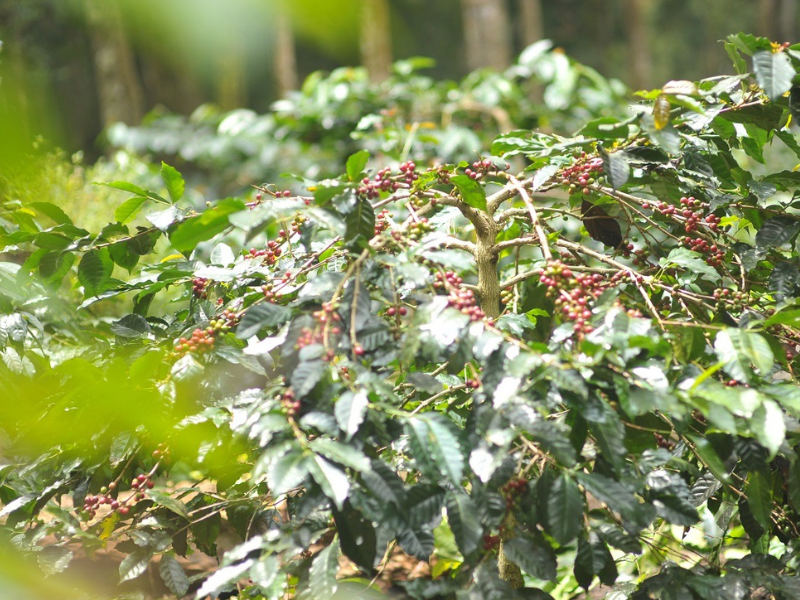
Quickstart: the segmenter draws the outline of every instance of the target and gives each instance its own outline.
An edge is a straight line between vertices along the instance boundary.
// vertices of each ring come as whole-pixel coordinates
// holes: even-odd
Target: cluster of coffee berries
[[[451,173],[446,166],[442,165],[435,165],[428,170],[436,173],[437,179],[437,183],[442,184],[449,184],[450,182]]]
[[[523,478],[517,478],[509,481],[500,488],[500,491],[505,498],[507,511],[513,510],[519,498],[527,491],[528,485],[528,481]]]
[[[677,215],[677,207],[674,205],[661,201],[652,206],[653,209],[665,216]],[[641,204],[644,209],[651,208],[651,203],[645,202]]]
[[[386,309],[386,315],[390,317],[401,316],[405,316],[407,313],[407,308],[404,306],[394,307],[396,306],[391,306]]]
[[[480,179],[488,173],[492,169],[493,165],[492,161],[488,159],[486,159],[479,161],[472,162],[472,168],[466,168],[465,173],[468,177],[474,180]]]
[[[592,315],[589,305],[590,301],[596,299],[600,294],[611,282],[606,285],[604,276],[598,273],[576,274],[567,266],[560,261],[553,261],[539,272],[540,282],[548,288],[546,294],[550,296],[555,296],[555,306],[566,319],[573,322],[573,329],[580,339],[587,333],[593,332],[593,327],[587,323]],[[621,277],[616,281],[621,281]]]
[[[474,378],[472,379],[466,380],[465,383],[466,387],[472,389],[478,389],[481,385],[479,380]]]
[[[477,302],[474,292],[469,289],[453,289],[448,296],[448,306],[454,307],[470,317],[471,321],[480,321],[484,319],[486,315]]]
[[[459,288],[463,282],[463,278],[452,271],[446,271],[444,275],[440,272],[435,273],[434,286],[436,288],[442,289],[451,288]]]
[[[423,237],[428,232],[432,231],[432,227],[429,223],[428,219],[422,216],[419,220],[412,223],[407,227],[406,236],[408,239],[417,241]]]
[[[657,447],[671,451],[675,448],[675,443],[672,439],[666,438],[658,432],[654,432],[654,439],[655,437]]]
[[[399,165],[399,171],[404,177],[406,184],[411,185],[419,178],[419,176],[416,171],[416,164],[412,161],[408,161]]]
[[[389,210],[385,208],[376,214],[374,230],[374,235],[377,236],[389,228],[390,224],[390,219],[394,216]]]
[[[395,191],[399,188],[399,184],[391,178],[391,168],[387,167],[378,171],[374,178],[363,178],[357,190],[358,195],[370,199],[377,199],[382,191],[390,193]]]
[[[266,300],[269,301],[273,301],[276,299],[277,295],[274,289],[274,286],[272,282],[267,282],[260,287]]]
[[[284,409],[289,416],[293,416],[297,415],[301,407],[301,403],[299,399],[297,399],[292,389],[288,389],[280,395],[280,401]]]
[[[498,546],[501,540],[500,535],[493,535],[487,534],[483,536],[483,551],[487,552],[491,551]]]
[[[504,288],[500,293],[500,300],[503,305],[506,305],[512,302],[514,298],[514,290],[513,285],[512,287]]]
[[[83,510],[86,519],[94,518],[99,507],[104,505],[108,506],[111,511],[117,511],[123,516],[128,514],[129,508],[121,504],[117,499],[107,495],[116,488],[116,482],[111,482],[106,486],[100,487],[100,495],[87,495],[84,499]]]
[[[275,264],[277,260],[282,254],[282,250],[280,246],[286,239],[280,234],[276,240],[271,240],[267,242],[267,248],[258,250],[253,248],[251,248],[245,258],[251,259],[258,258],[262,258],[262,263],[271,266]],[[284,230],[281,230],[281,234],[283,234]]]
[[[701,238],[691,238],[689,235],[683,238],[684,245],[693,251],[708,255],[704,258],[708,264],[712,266],[719,266],[722,264],[725,254],[724,250],[720,249],[715,243],[710,245],[707,241]]]
[[[131,489],[138,490],[134,497],[136,500],[140,500],[144,498],[144,491],[147,489],[152,489],[154,486],[154,482],[148,474],[138,474],[131,482]]]
[[[157,444],[156,449],[152,451],[152,456],[157,459],[167,459],[171,455],[171,451],[165,442],[161,442]]]
[[[338,322],[341,318],[337,310],[337,306],[329,302],[324,302],[322,305],[320,310],[314,312],[313,316],[317,322],[324,325],[329,322]]]
[[[309,220],[306,216],[302,215],[296,215],[293,219],[290,225],[291,230],[293,233],[300,234],[301,232],[301,228],[310,224]],[[287,238],[286,232],[282,229],[279,233],[279,237]]]
[[[192,292],[194,296],[198,298],[205,299],[208,297],[207,289],[210,283],[208,279],[198,277],[193,279],[192,282],[193,287]]]
[[[744,292],[738,291],[733,292],[728,289],[722,289],[718,288],[713,291],[713,297],[717,302],[717,306],[722,307],[728,305],[735,309],[742,309],[747,295]]]
[[[587,160],[587,152],[582,152],[577,158],[576,162],[572,166],[568,167],[561,171],[562,183],[569,186],[569,193],[576,193],[580,187],[583,194],[588,195],[591,191],[588,186],[595,183],[597,179],[603,172],[603,162],[601,158],[595,157]]]
[[[206,353],[212,349],[215,341],[214,337],[216,332],[211,326],[204,329],[198,328],[194,329],[190,338],[180,337],[173,352],[174,357],[179,358],[191,352]]]
[[[308,327],[301,328],[300,334],[295,345],[295,349],[299,350],[307,346],[323,343],[324,338],[323,332],[319,329],[312,329]]]

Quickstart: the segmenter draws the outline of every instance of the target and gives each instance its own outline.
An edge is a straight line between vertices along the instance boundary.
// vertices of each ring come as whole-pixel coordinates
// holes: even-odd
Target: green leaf
[[[134,314],[129,314],[119,320],[112,323],[110,327],[113,333],[121,337],[130,338],[137,338],[149,334],[151,330],[150,326],[146,319],[140,315]]]
[[[188,511],[185,504],[179,500],[165,493],[150,490],[147,495],[158,505],[164,507],[187,520],[190,519]]]
[[[787,487],[789,500],[792,506],[796,511],[800,512],[800,461],[796,460],[791,465],[789,469],[788,485]]]
[[[262,328],[275,327],[281,325],[291,318],[292,312],[291,308],[268,302],[266,302],[252,306],[246,310],[236,330],[236,337],[240,339],[248,339],[258,333]]]
[[[206,210],[200,215],[187,219],[180,224],[170,236],[170,242],[175,249],[184,254],[189,254],[201,242],[212,238],[226,229],[230,226],[229,215],[246,209],[244,202],[238,199],[229,198],[220,201],[213,207]]]
[[[476,181],[465,175],[457,175],[450,178],[450,182],[455,185],[459,192],[463,201],[470,206],[477,209],[485,211],[487,206],[486,201],[486,193],[484,188]]]
[[[121,181],[117,181],[109,183],[104,183],[98,184],[132,193],[138,196],[142,196],[160,203],[169,204],[168,201],[153,191],[142,188],[132,183]]]
[[[345,236],[345,242],[351,242],[355,241],[360,237],[362,238],[360,247],[364,247],[367,241],[374,237],[375,219],[375,214],[371,204],[366,200],[359,198],[354,209],[349,212],[345,218],[346,229]]]
[[[342,471],[320,456],[316,455],[312,459],[308,461],[308,470],[325,495],[332,500],[340,511],[349,493],[350,485],[346,476]]]
[[[338,425],[345,435],[345,438],[348,442],[358,430],[366,415],[368,404],[368,397],[365,390],[361,389],[354,392],[349,390],[341,395],[334,405],[334,412]]]
[[[337,575],[339,570],[339,566],[338,559],[340,547],[338,539],[335,537],[332,543],[318,553],[312,562],[309,572],[309,587],[312,600],[331,600],[338,589]]]
[[[414,458],[421,467],[425,469],[432,478],[439,479],[433,472],[437,471],[457,486],[461,486],[464,464],[464,458],[458,441],[444,417],[438,414],[427,414],[420,416],[415,416],[409,419],[406,430],[409,436]]]
[[[130,198],[117,207],[114,214],[117,222],[124,224],[128,223],[136,217],[148,199],[142,196],[135,196]]]
[[[326,372],[327,363],[322,360],[317,359],[301,361],[290,374],[290,383],[297,398],[301,399],[308,395],[320,381]]]
[[[51,545],[41,549],[36,555],[39,566],[46,575],[53,575],[62,572],[67,569],[73,557],[73,552],[64,547]]]
[[[601,575],[604,584],[611,586],[616,578],[617,573],[612,556],[603,542],[594,532],[589,532],[588,536],[582,535],[579,539],[574,568],[575,577],[580,586],[588,590],[595,575]],[[605,573],[610,564],[611,568],[609,574]]]
[[[631,535],[621,528],[610,524],[601,525],[598,533],[607,544],[626,553],[638,555],[642,553],[641,543],[637,537]]]
[[[184,570],[176,558],[171,555],[166,554],[161,557],[159,568],[159,572],[161,577],[168,589],[178,597],[183,597],[187,593],[189,586],[189,581]]]
[[[710,442],[704,437],[698,435],[686,434],[688,439],[692,442],[696,454],[708,467],[711,472],[718,481],[725,483],[730,483],[730,478],[729,469],[726,468],[723,462]]]
[[[787,54],[783,52],[760,51],[753,54],[753,69],[758,82],[770,99],[774,101],[790,90],[792,86],[792,81],[795,75],[795,71]]]
[[[503,543],[503,550],[510,561],[517,565],[524,571],[533,577],[547,581],[555,580],[557,575],[557,562],[555,554],[551,546],[541,535],[537,535],[532,539],[528,537],[523,537],[519,532],[515,538]]]
[[[614,189],[618,189],[626,184],[630,175],[630,167],[624,153],[620,152],[607,153],[601,149],[600,154],[603,160],[603,171],[606,175],[610,184]]]
[[[342,465],[354,469],[360,473],[370,470],[371,466],[370,461],[362,451],[352,447],[333,440],[322,438],[317,438],[310,442],[309,446],[315,452],[323,455],[329,459]]]
[[[703,275],[707,280],[714,282],[718,281],[720,277],[719,273],[711,266],[702,259],[699,253],[692,251],[687,248],[673,248],[667,257],[661,258],[659,262],[660,266],[667,268],[676,266],[681,267],[685,270],[688,277],[693,279],[695,274]]]
[[[651,501],[658,515],[673,524],[678,525],[690,526],[696,524],[699,519],[698,513],[688,500],[677,495],[665,494],[659,494]]]
[[[173,167],[168,165],[162,160],[160,174],[169,194],[171,200],[173,204],[177,202],[183,197],[185,188],[185,182],[180,173]]]
[[[366,150],[361,150],[351,155],[347,160],[346,167],[347,175],[350,181],[355,182],[359,180],[369,160],[369,152]]]
[[[765,530],[770,531],[771,527],[772,498],[771,493],[771,482],[769,476],[760,470],[750,471],[745,489],[748,504],[753,516],[756,520]]]
[[[340,540],[342,552],[357,565],[370,572],[373,568],[377,552],[377,542],[375,530],[371,522],[369,521],[347,501],[341,511],[334,506],[332,510],[335,525]]]
[[[547,531],[559,544],[564,545],[575,539],[582,526],[582,517],[584,510],[584,497],[577,484],[573,479],[563,472],[554,480],[551,488],[547,492]]]
[[[141,576],[146,570],[152,555],[151,551],[142,549],[134,552],[126,556],[120,563],[119,568],[120,584]]]
[[[267,480],[273,497],[279,496],[303,484],[308,473],[309,469],[309,463],[307,455],[298,450],[291,450],[280,455],[272,460],[266,470]]]
[[[757,247],[762,248],[769,248],[781,246],[791,241],[797,234],[800,229],[800,221],[792,217],[786,216],[773,217],[765,221],[757,233],[755,239]]]
[[[634,495],[617,481],[596,473],[577,473],[577,478],[587,491],[599,500],[605,503],[612,509],[620,513],[622,520],[621,524],[626,531],[633,534],[637,534],[651,523],[655,516],[655,511],[652,506],[640,503]]]
[[[759,334],[731,328],[718,331],[715,341],[714,348],[717,356],[730,376],[740,381],[749,382],[750,378],[750,363],[754,364],[762,375],[766,375],[771,371],[774,361],[772,350],[767,340]]]
[[[78,272],[78,277],[79,281],[84,288],[84,293],[87,298],[91,296],[97,296],[103,291],[111,276],[114,264],[107,248],[89,250],[83,257],[79,265]]]
[[[472,499],[466,494],[462,492],[454,492],[449,494],[446,501],[448,522],[461,552],[464,556],[469,557],[479,549],[482,539],[483,529],[478,518],[479,513]]]
[[[238,563],[224,567],[219,569],[204,581],[202,585],[197,592],[195,598],[202,599],[208,596],[215,596],[229,586],[244,576],[255,562],[253,559],[248,559]]]
[[[74,264],[76,258],[74,253],[70,252],[49,252],[40,258],[38,268],[39,274],[43,281],[47,284],[58,282],[68,273]]]
[[[362,474],[361,476],[364,483],[371,493],[383,503],[393,505],[398,508],[404,505],[405,499],[405,491],[403,482],[393,469],[380,460],[374,459],[371,464],[371,470]]]
[[[409,527],[404,527],[397,531],[397,540],[404,552],[421,560],[428,561],[434,549],[434,537],[431,529],[416,529]]]
[[[70,217],[66,214],[62,208],[50,202],[31,202],[30,206],[43,214],[59,225],[65,225],[63,224],[73,225],[73,222]]]

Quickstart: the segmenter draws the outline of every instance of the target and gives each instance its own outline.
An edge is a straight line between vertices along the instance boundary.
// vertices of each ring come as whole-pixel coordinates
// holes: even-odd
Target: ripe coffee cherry
[[[365,349],[360,345],[355,345],[353,349],[353,353],[357,356],[363,356],[365,353]]]

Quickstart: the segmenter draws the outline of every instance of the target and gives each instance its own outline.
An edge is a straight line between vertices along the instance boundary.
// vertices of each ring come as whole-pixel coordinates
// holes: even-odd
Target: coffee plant
[[[670,81],[660,89],[640,93],[626,116],[592,118],[570,137],[523,129],[499,136],[481,155],[456,163],[391,158],[364,149],[351,154],[336,178],[255,184],[252,193],[195,206],[184,198],[184,177],[163,163],[161,190],[120,182],[106,184],[124,195],[111,223],[98,232],[84,230],[53,203],[4,204],[2,246],[25,259],[0,264],[0,427],[0,530],[16,566],[35,562],[51,578],[67,577],[77,562],[118,556],[119,581],[179,597],[299,598],[400,597],[477,599],[597,597],[647,599],[800,599],[800,394],[794,370],[800,367],[799,171],[773,168],[780,151],[800,156],[791,121],[798,116],[800,48],[740,33],[724,42],[737,74],[696,81]]]

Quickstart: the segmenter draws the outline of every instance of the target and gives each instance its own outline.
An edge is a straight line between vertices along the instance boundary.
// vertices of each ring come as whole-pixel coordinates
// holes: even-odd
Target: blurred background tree
[[[84,150],[91,157],[103,153],[101,131],[110,122],[134,123],[158,106],[178,114],[189,114],[202,103],[213,102],[226,109],[244,107],[262,112],[312,72],[363,63],[376,81],[388,75],[392,60],[427,55],[437,62],[431,73],[435,78],[459,78],[476,67],[504,68],[527,45],[546,37],[576,59],[635,88],[653,87],[675,77],[696,79],[728,69],[718,41],[731,31],[744,30],[788,41],[794,40],[798,23],[797,0],[475,0],[340,0],[332,3],[326,0],[234,0],[224,3],[207,0],[177,0],[167,3],[150,0],[0,0],[0,38],[4,43],[2,74],[5,80],[3,106],[14,105],[16,129],[44,135],[69,151]]]

